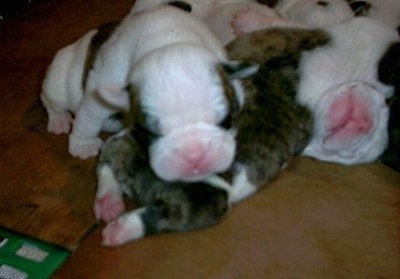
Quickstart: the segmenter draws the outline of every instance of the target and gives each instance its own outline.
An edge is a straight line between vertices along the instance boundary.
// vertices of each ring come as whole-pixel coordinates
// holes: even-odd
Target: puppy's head
[[[169,181],[195,181],[203,179],[213,173],[217,173],[226,170],[231,164],[235,155],[235,133],[234,124],[243,99],[243,93],[237,79],[255,72],[258,67],[253,64],[228,62],[222,64],[209,50],[196,46],[182,44],[168,47],[150,54],[136,64],[130,75],[131,110],[133,114],[133,135],[148,152],[150,164],[153,170],[159,178]]]
[[[388,109],[385,103],[385,99],[383,95],[372,87],[360,82],[353,82],[338,86],[329,90],[319,98],[314,108],[315,126],[315,130],[311,141],[304,151],[304,154],[321,160],[335,162],[349,165],[352,164],[370,162],[377,159],[386,147],[388,136],[387,131]]]

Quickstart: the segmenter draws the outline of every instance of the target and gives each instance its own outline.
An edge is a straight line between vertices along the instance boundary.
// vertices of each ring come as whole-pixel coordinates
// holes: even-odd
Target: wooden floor
[[[128,12],[134,1],[120,1],[112,6],[112,12],[110,12],[110,4],[105,5],[106,1],[97,0],[81,1],[65,1],[42,0],[34,1],[29,8],[10,18],[0,22],[0,90],[1,94],[0,111],[0,184],[2,188],[0,199],[0,225],[72,249],[76,248],[81,238],[93,228],[95,223],[91,207],[95,189],[94,159],[85,161],[73,158],[67,153],[67,136],[56,136],[46,132],[47,118],[46,113],[38,98],[41,91],[41,84],[47,67],[58,49],[72,42],[99,23],[120,18]]]
[[[304,158],[299,158],[272,183],[250,198],[233,207],[220,224],[209,229],[181,234],[171,234],[148,238],[116,248],[101,247],[101,226],[96,225],[92,211],[92,207],[96,184],[94,172],[95,159],[84,161],[70,157],[67,151],[67,137],[51,135],[46,130],[46,114],[38,99],[42,80],[46,69],[56,51],[99,24],[122,17],[133,4],[133,0],[108,1],[104,0],[38,0],[19,14],[0,23],[0,188],[0,226],[73,250],[72,256],[54,277],[58,279],[97,278],[321,278],[400,278],[400,174],[377,163],[354,167],[345,167]]]

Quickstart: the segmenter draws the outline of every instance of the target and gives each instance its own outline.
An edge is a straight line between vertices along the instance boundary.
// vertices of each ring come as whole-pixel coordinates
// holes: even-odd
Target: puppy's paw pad
[[[83,139],[70,137],[69,142],[69,150],[70,154],[76,157],[78,157],[82,159],[88,159],[86,158],[97,156],[98,153],[102,144],[103,143],[101,139],[97,138]]]
[[[68,112],[63,112],[61,113],[49,113],[49,119],[47,127],[47,130],[50,132],[58,135],[64,133],[68,133],[71,129],[73,120],[71,116]]]
[[[128,213],[111,222],[103,229],[102,234],[102,244],[105,246],[117,246],[122,245],[132,240],[138,239],[144,236],[144,227],[141,219],[139,214],[135,211],[132,213]]]
[[[118,217],[125,210],[125,206],[122,199],[119,195],[117,195],[110,193],[108,193],[104,195],[104,196],[96,198],[95,202],[94,211],[97,219],[100,219],[106,222],[108,222]]]

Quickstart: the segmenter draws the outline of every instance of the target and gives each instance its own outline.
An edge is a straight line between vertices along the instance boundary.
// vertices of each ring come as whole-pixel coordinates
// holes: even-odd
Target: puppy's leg
[[[130,241],[138,239],[147,235],[151,235],[169,232],[188,231],[208,227],[217,224],[228,208],[227,194],[225,190],[202,183],[193,183],[189,184],[179,183],[170,184],[164,183],[160,185],[155,190],[153,200],[145,206],[123,215],[108,224],[103,231],[103,245],[108,246],[118,246]]]
[[[98,181],[98,185],[94,207],[94,211],[96,218],[108,222],[114,219],[124,212],[125,208],[122,196],[122,192],[118,182],[115,177],[111,168],[106,164],[105,164],[98,167],[97,173]]]
[[[40,97],[42,102],[46,109],[48,116],[48,121],[47,130],[50,132],[58,135],[63,133],[67,133],[71,130],[73,120],[72,117],[63,101],[49,100],[48,96],[43,92]]]
[[[142,220],[142,214],[147,210],[144,208],[139,208],[139,209],[126,213],[121,216],[117,219],[107,224],[107,226],[103,229],[102,234],[102,244],[105,246],[117,246],[122,245],[130,241],[135,240],[141,238],[145,235],[145,228],[144,224]]]
[[[72,132],[69,138],[69,151],[71,155],[78,157],[82,159],[86,159],[89,157],[96,156],[102,144],[102,140],[98,136],[105,120],[116,111],[110,107],[99,98],[95,98],[94,94],[90,94],[85,95],[77,111]]]

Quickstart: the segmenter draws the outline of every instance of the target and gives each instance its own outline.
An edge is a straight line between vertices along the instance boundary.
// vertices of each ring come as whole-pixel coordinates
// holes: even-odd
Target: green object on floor
[[[53,273],[65,262],[69,255],[68,251],[58,247],[30,238],[17,234],[11,232],[0,228],[0,279],[45,279],[50,278]]]

